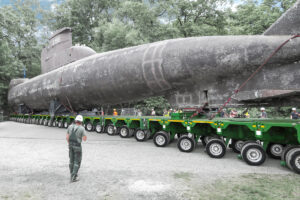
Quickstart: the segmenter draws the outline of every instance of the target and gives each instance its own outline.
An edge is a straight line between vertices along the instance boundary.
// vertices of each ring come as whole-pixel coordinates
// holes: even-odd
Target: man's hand
[[[82,140],[83,138],[83,141],[86,141],[87,140],[87,136],[83,136]]]
[[[69,143],[69,134],[67,134],[66,137],[67,142]]]

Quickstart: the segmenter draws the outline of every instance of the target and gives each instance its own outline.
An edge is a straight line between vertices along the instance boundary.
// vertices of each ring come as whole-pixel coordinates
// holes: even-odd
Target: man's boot
[[[71,181],[71,182],[75,182],[79,181],[77,174],[73,175],[72,174]]]

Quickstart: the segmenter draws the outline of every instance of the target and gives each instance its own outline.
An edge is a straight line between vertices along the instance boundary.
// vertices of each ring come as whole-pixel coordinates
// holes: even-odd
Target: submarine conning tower
[[[72,46],[72,33],[71,28],[67,27],[65,27],[61,29],[54,32],[52,36],[49,38],[49,42],[47,46],[42,50],[41,55],[41,70],[42,74],[49,72],[53,70],[80,59],[87,57],[96,53],[94,50],[88,47],[84,46]]]

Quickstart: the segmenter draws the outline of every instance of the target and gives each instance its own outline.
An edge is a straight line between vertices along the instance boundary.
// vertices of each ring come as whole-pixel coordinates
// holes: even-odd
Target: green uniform
[[[82,137],[85,136],[85,131],[84,127],[80,125],[80,126],[76,124],[73,124],[69,126],[67,134],[68,132],[69,136],[69,167],[71,175],[71,177],[77,176],[78,171],[80,167],[82,158],[82,146],[81,148]]]

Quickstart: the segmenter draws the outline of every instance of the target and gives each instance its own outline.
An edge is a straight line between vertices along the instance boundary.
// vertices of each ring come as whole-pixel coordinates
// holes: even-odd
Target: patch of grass
[[[13,197],[6,195],[1,195],[1,198],[0,199],[11,199]]]
[[[191,173],[185,172],[177,172],[179,173],[174,173],[174,175],[173,175],[175,179],[183,179],[189,181],[190,181],[190,179],[192,175]]]
[[[238,177],[220,179],[209,185],[204,186],[201,190],[197,189],[196,195],[191,199],[199,199],[226,200],[230,200],[234,199],[239,200],[241,199],[246,200],[255,200],[259,199],[274,200],[280,199],[291,200],[300,200],[300,176],[295,174],[296,175],[276,175],[254,174],[249,174]]]

